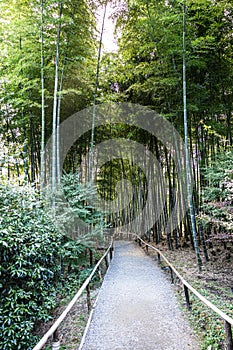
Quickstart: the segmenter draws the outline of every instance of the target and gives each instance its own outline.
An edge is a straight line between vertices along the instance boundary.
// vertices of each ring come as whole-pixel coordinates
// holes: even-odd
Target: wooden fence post
[[[88,284],[86,288],[87,298],[87,305],[88,313],[90,313],[91,309],[91,304],[90,289],[90,284]]]
[[[186,301],[186,305],[188,310],[191,310],[191,306],[189,296],[189,291],[186,285],[184,285],[184,289]]]
[[[109,267],[108,258],[106,255],[104,259],[105,260],[106,268],[108,268]]]
[[[226,336],[226,350],[233,350],[233,342],[232,335],[231,324],[226,321],[225,320],[224,324]]]
[[[109,252],[110,256],[110,262],[112,260],[113,256],[113,247],[111,247]]]
[[[171,267],[169,266],[171,277],[171,283],[174,284],[174,280],[173,271]]]

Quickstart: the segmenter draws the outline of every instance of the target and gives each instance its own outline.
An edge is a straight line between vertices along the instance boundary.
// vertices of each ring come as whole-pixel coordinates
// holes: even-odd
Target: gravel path
[[[180,310],[170,283],[157,264],[132,242],[119,241],[115,243],[115,254],[111,265],[107,273],[99,294],[97,305],[94,311],[93,316],[82,350],[153,350],[199,350],[200,346],[194,336],[187,321],[182,314]]]

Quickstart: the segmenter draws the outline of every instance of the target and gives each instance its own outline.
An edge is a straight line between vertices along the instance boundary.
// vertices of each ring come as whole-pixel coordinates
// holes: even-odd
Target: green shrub
[[[26,349],[32,340],[32,332],[35,322],[41,320],[46,321],[49,317],[49,311],[55,304],[55,285],[60,277],[60,266],[57,262],[60,255],[61,245],[63,238],[61,234],[57,232],[51,220],[44,211],[33,190],[29,188],[11,187],[12,186],[5,187],[0,184],[0,254],[0,289],[1,287],[0,320],[1,324],[0,331],[0,347],[2,350],[9,349]]]
[[[232,240],[231,236],[233,227],[233,215],[232,211],[233,199],[233,172],[232,168],[233,160],[233,153],[231,148],[228,151],[220,152],[215,158],[210,167],[204,169],[205,182],[206,181],[208,185],[204,190],[203,197],[204,200],[202,205],[200,218],[204,226],[213,234],[224,234],[227,240]]]
[[[36,191],[30,187],[8,186],[0,185],[0,290],[1,294],[0,307],[0,350],[30,350],[37,340],[33,333],[36,323],[46,321],[50,318],[51,311],[56,305],[59,298],[75,293],[89,273],[87,257],[87,248],[93,248],[96,235],[100,235],[104,227],[101,213],[96,212],[90,205],[88,206],[85,197],[86,192],[90,197],[94,193],[91,187],[86,189],[80,186],[76,175],[67,175],[63,180],[64,191],[71,205],[64,214],[64,223],[61,219],[57,226],[58,216],[54,219],[45,208]],[[61,233],[67,233],[65,225],[75,230],[76,222],[70,223],[74,209],[78,217],[92,225],[93,229],[86,235],[78,239],[78,235],[74,233],[75,241]],[[61,208],[57,204],[58,215]]]

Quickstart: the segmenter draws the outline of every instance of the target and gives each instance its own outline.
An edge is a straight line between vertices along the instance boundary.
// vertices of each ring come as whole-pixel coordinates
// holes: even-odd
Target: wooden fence
[[[34,350],[41,350],[45,344],[46,344],[50,337],[52,337],[53,342],[57,342],[59,340],[58,337],[58,328],[66,317],[79,298],[80,298],[84,291],[86,291],[87,297],[87,307],[90,313],[91,309],[90,284],[96,272],[100,270],[100,266],[104,261],[106,265],[107,268],[109,266],[109,262],[112,260],[113,254],[113,239],[112,237],[108,248],[93,269],[91,273],[66,308],[55,322],[47,332],[41,339],[33,349]]]
[[[149,253],[149,248],[153,250],[157,253],[159,263],[161,261],[161,257],[165,261],[168,266],[170,270],[171,278],[173,284],[174,280],[174,273],[182,283],[184,288],[184,292],[185,296],[187,309],[191,311],[191,306],[189,296],[189,291],[191,292],[199,298],[199,300],[221,317],[224,321],[225,332],[226,336],[226,350],[233,350],[232,330],[233,322],[233,318],[229,317],[226,313],[223,312],[208,300],[189,284],[179,273],[175,268],[168,260],[160,250],[146,242],[138,235],[133,233],[134,234],[128,234],[128,239],[132,239],[132,236],[136,237],[136,240],[141,248],[144,244],[148,255]]]
[[[183,284],[183,286],[187,309],[191,311],[191,306],[189,296],[189,292],[191,292],[199,298],[199,300],[221,317],[224,321],[225,330],[226,336],[226,350],[233,350],[232,330],[233,324],[233,319],[223,312],[208,300],[189,284],[179,273],[175,268],[168,260],[160,250],[146,242],[142,238],[136,234],[132,233],[123,233],[119,232],[115,234],[115,239],[126,239],[130,240],[134,239],[141,247],[146,248],[147,254],[149,254],[149,248],[156,252],[158,257],[158,261],[160,262],[161,258],[165,261],[169,268],[171,276],[172,284],[174,281],[174,273]],[[60,316],[53,325],[33,349],[34,350],[41,350],[42,348],[47,342],[50,337],[53,337],[53,340],[56,340],[57,336],[57,332],[58,328],[69,312],[85,290],[86,290],[87,294],[87,305],[89,312],[91,308],[90,291],[90,283],[95,274],[99,269],[102,262],[105,261],[107,267],[112,259],[113,253],[113,237],[112,237],[108,248],[102,257],[93,269],[90,275],[83,284],[77,293],[69,304]]]

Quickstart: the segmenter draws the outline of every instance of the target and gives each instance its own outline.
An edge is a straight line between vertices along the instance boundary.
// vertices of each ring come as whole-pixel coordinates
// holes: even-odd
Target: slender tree
[[[188,133],[187,110],[187,102],[186,79],[186,4],[184,1],[183,6],[183,106],[184,126],[185,148],[186,166],[187,188],[187,193],[188,197],[190,214],[192,234],[194,246],[198,264],[199,270],[201,270],[202,264],[197,239],[196,224],[194,207],[193,200],[191,185],[192,185],[191,171],[191,167],[189,151]]]
[[[56,47],[55,71],[54,84],[54,91],[53,112],[52,137],[52,166],[51,183],[53,199],[53,206],[55,206],[55,193],[57,180],[57,176],[56,172],[57,168],[57,148],[56,150],[57,144],[57,115],[58,91],[59,69],[59,64],[60,46],[61,24],[62,11],[63,5],[63,1],[61,0],[59,3],[59,9],[58,26],[57,30]]]
[[[57,108],[57,119],[56,138],[56,145],[57,151],[56,155],[57,177],[57,181],[59,187],[61,179],[60,160],[60,124],[61,106],[62,93],[63,85],[64,71],[65,69],[66,57],[65,55],[63,62],[61,73],[60,81],[59,92]]]
[[[99,74],[100,66],[101,54],[103,37],[105,22],[106,13],[107,7],[107,0],[106,0],[104,6],[104,10],[100,35],[98,52],[97,63],[96,72],[95,83],[94,96],[93,107],[92,124],[91,135],[90,154],[90,159],[89,168],[90,174],[89,172],[90,181],[94,180],[93,179],[92,168],[93,170],[93,159],[94,139],[95,122],[96,112],[96,102],[99,84]]]
[[[44,8],[45,4],[44,0],[41,0],[41,152],[40,173],[40,185],[42,189],[44,187],[45,177],[45,96],[44,75]]]

